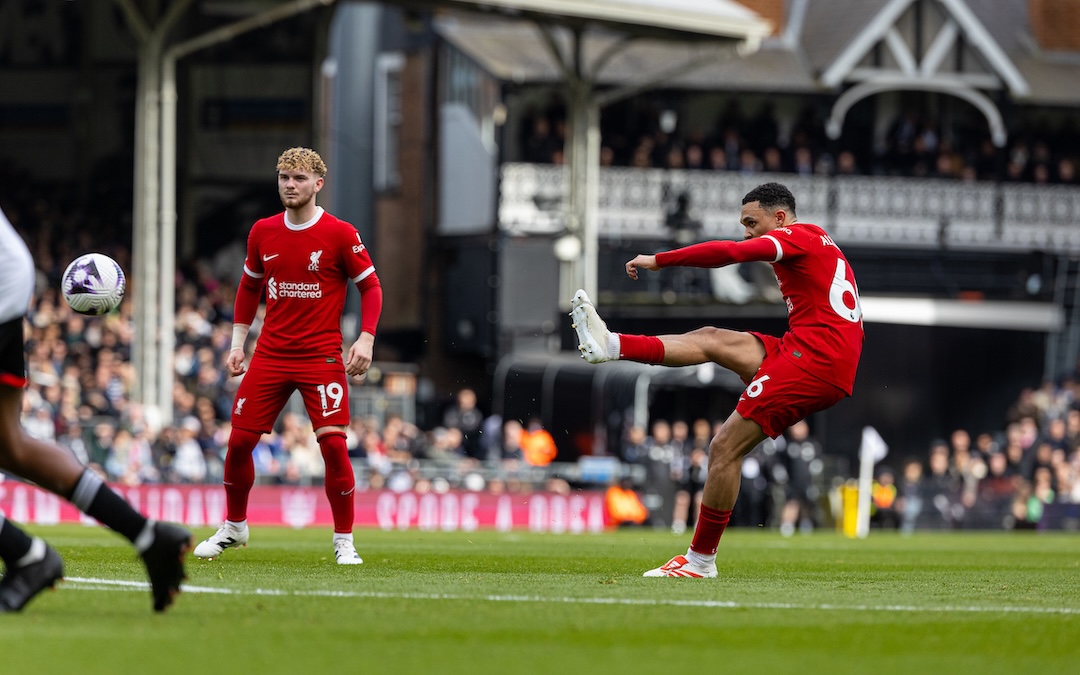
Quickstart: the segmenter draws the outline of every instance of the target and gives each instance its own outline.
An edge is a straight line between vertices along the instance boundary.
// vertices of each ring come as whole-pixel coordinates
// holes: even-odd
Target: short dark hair
[[[771,182],[757,186],[745,195],[742,201],[743,205],[753,202],[759,202],[763,208],[773,210],[783,207],[794,217],[796,213],[796,200],[790,190],[782,184]]]

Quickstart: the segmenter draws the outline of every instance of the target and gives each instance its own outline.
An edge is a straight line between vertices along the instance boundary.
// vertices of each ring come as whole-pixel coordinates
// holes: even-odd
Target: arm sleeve
[[[360,292],[361,304],[361,331],[375,335],[383,304],[383,294],[378,276],[372,273],[357,283],[357,287]]]
[[[738,241],[710,241],[656,254],[656,263],[663,268],[676,266],[714,268],[741,262],[760,261],[775,262],[783,257],[779,242],[772,236],[764,236],[748,240]]]
[[[253,322],[257,311],[262,289],[262,280],[254,278],[245,272],[242,276],[237,290],[234,306],[234,325],[238,324],[249,325]]]

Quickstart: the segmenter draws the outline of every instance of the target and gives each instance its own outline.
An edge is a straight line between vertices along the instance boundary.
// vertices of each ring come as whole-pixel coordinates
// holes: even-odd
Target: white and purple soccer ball
[[[98,316],[110,312],[119,306],[125,293],[126,283],[124,272],[118,263],[110,257],[100,253],[90,253],[80,256],[70,263],[62,276],[61,285],[62,295],[74,311],[85,315]]]

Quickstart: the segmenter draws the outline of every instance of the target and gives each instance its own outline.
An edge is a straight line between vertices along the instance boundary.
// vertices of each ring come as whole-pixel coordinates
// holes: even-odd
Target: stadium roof
[[[426,4],[440,7],[475,10],[505,17],[553,22],[570,27],[603,27],[621,32],[655,37],[689,39],[724,37],[758,42],[771,32],[771,27],[754,12],[732,0],[405,0],[402,4]]]
[[[492,21],[487,17],[473,13],[454,12],[440,15],[434,23],[435,30],[458,49],[495,77],[510,82],[556,82],[562,80],[562,71],[554,61],[532,22],[521,20]],[[707,59],[694,68],[681,70],[665,81],[668,86],[707,89],[719,86],[743,90],[804,91],[816,89],[817,85],[795,51],[775,48],[775,41],[767,41],[759,50],[740,59],[721,58]],[[603,68],[594,74],[596,83],[604,85],[630,85],[641,81],[643,74],[676,69],[679,65],[715,49],[715,42],[709,46],[695,40],[678,41],[642,38],[608,59]],[[596,29],[583,44],[583,62],[593,63],[623,38],[614,31]],[[564,53],[570,46],[570,30],[564,29],[555,33]]]
[[[593,25],[596,29],[584,56],[596,56],[612,43],[617,32],[630,27],[640,37],[632,52],[613,56],[596,79],[602,84],[619,85],[634,81],[646,62],[652,71],[674,65],[699,46],[681,26],[686,17],[682,10],[713,12],[712,20],[695,19],[693,26],[699,34],[723,35],[723,30],[737,26],[754,14],[730,0],[684,0],[677,2],[642,0],[474,0],[405,0],[401,3],[475,10],[468,13],[443,11],[434,25],[439,33],[499,79],[523,82],[555,82],[561,75],[536,34],[535,19],[560,17],[558,24],[567,27]],[[788,4],[784,33],[774,38],[760,33],[761,48],[738,59],[720,59],[670,78],[668,86],[742,91],[835,92],[877,44],[888,54],[905,52],[896,39],[910,24],[914,0],[791,0]],[[1033,39],[1026,0],[936,0],[929,8],[953,24],[941,38],[938,59],[948,46],[964,51],[967,76],[984,89],[1006,88],[1018,101],[1056,105],[1080,103],[1080,55],[1041,52]],[[915,70],[920,69],[926,49],[912,49]],[[682,32],[685,39],[674,42],[647,39]],[[926,24],[928,46],[939,26]],[[950,44],[949,35],[960,37]],[[645,17],[655,25],[648,29]]]

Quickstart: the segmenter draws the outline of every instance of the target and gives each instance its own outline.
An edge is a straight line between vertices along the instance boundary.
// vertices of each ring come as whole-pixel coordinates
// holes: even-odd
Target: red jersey
[[[343,339],[340,326],[348,284],[362,282],[375,274],[375,268],[357,231],[352,225],[333,216],[320,207],[312,222],[301,225],[287,224],[284,212],[255,222],[249,234],[244,273],[265,284],[266,308],[264,323],[255,349],[262,356],[293,359],[304,358],[341,359]]]
[[[789,330],[782,338],[782,354],[799,368],[851,394],[864,339],[861,308],[854,274],[844,255],[823,229],[813,224],[795,223],[753,239],[740,241],[714,241],[657,254],[657,264],[663,267],[674,266],[718,267],[737,262],[762,261],[771,262],[788,310]]]

